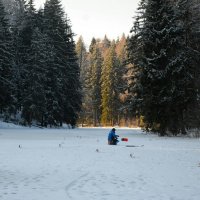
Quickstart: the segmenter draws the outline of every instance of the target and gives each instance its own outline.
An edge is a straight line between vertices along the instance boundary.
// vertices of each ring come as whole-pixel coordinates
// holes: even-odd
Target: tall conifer
[[[80,110],[81,101],[80,84],[79,78],[80,74],[80,70],[77,61],[75,50],[75,44],[73,40],[73,35],[69,21],[66,17],[60,2],[59,0],[49,0],[45,3],[44,12],[44,32],[50,38],[51,44],[55,49],[55,56],[54,61],[49,67],[49,71],[51,75],[49,87],[50,87],[49,100],[49,108],[52,112],[52,116],[50,120],[54,125],[62,124],[63,121],[75,125],[78,115],[77,115]]]
[[[3,4],[2,5],[2,0],[0,0],[0,112],[7,112],[9,107],[11,106],[12,82],[12,67],[13,61],[12,63],[13,57],[11,46],[11,35],[9,31],[9,27],[8,22],[6,18],[6,15]]]
[[[183,119],[189,103],[194,97],[194,89],[193,85],[194,77],[193,71],[188,66],[190,65],[191,61],[189,54],[189,50],[184,40],[185,36],[184,22],[180,20],[180,15],[182,10],[175,10],[171,1],[157,0],[146,1],[142,0],[140,9],[142,7],[144,12],[137,19],[134,27],[133,28],[135,35],[133,35],[130,41],[129,52],[129,58],[132,60],[136,70],[131,78],[132,84],[131,89],[134,93],[133,94],[132,102],[140,116],[144,116],[147,131],[149,129],[157,131],[162,135],[166,134],[167,129],[173,133],[176,134],[180,131],[185,132],[184,121]]]
[[[96,44],[91,52],[90,59],[91,77],[91,83],[90,81],[91,89],[91,95],[93,110],[93,123],[95,127],[97,124],[97,122],[100,123],[101,109],[100,107],[101,103],[101,89],[100,84],[102,65],[102,58],[100,50],[97,44]]]
[[[80,121],[83,125],[87,120],[88,123],[88,119],[93,117],[90,117],[89,113],[91,109],[90,107],[91,103],[89,99],[90,99],[89,95],[89,91],[87,83],[87,77],[90,69],[89,60],[89,53],[87,52],[85,44],[83,40],[82,36],[80,36],[76,44],[76,51],[78,58],[78,62],[80,70],[80,80],[82,88],[82,107],[81,111],[79,115],[80,117]]]
[[[119,65],[119,64],[117,60],[115,49],[115,42],[113,41],[111,46],[108,50],[105,56],[102,69],[101,82],[101,91],[102,101],[101,99],[102,112],[101,121],[103,125],[114,125],[117,121],[117,117],[118,117],[116,112],[117,110],[117,103],[116,103],[118,98],[116,88],[117,87],[116,82],[116,70]]]

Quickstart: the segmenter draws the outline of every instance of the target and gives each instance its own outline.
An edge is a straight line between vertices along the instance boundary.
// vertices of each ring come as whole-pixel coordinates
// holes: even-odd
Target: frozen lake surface
[[[110,129],[100,128],[60,129],[34,129],[9,127],[0,129],[0,199],[3,200],[103,200],[128,200],[132,199],[137,200],[200,200],[200,140],[188,138],[158,137],[154,135],[145,134],[139,129],[117,129],[116,133],[121,137],[128,137],[129,142],[121,142],[116,146],[111,146],[107,145],[107,135]],[[135,145],[139,147],[126,147],[126,145]]]

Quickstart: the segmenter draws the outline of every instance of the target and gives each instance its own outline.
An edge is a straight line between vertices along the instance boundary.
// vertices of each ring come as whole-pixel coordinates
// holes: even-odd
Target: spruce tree
[[[106,35],[105,35],[103,40],[102,40],[100,44],[100,48],[102,53],[103,58],[105,58],[107,51],[110,47],[111,45],[111,41],[108,39]]]
[[[86,49],[82,36],[80,36],[76,44],[76,51],[78,59],[78,62],[80,70],[80,77],[82,85],[84,84],[84,79],[86,71],[86,69],[88,64],[87,55],[88,57]]]
[[[199,46],[200,38],[199,28],[200,24],[200,16],[199,12],[200,6],[200,2],[192,0],[193,1],[185,0],[179,0],[176,4],[176,8],[178,11],[177,20],[181,26],[182,30],[183,39],[183,43],[185,51],[185,61],[190,73],[190,77],[192,78],[192,85],[191,83],[188,89],[190,90],[188,106],[183,115],[184,121],[184,123],[186,127],[195,128],[199,128],[200,117],[200,113],[199,92],[200,90],[199,85],[199,78],[200,72],[199,68],[200,58],[200,44]]]
[[[79,115],[80,121],[82,124],[83,125],[84,123],[88,123],[88,113],[90,109],[89,108],[91,103],[89,101],[89,93],[87,85],[87,76],[89,69],[89,56],[84,43],[82,36],[80,36],[76,44],[76,51],[78,59],[78,62],[80,70],[80,80],[82,88],[82,107],[81,111]]]
[[[17,14],[19,10],[19,6],[20,0],[2,0],[4,7],[5,7],[6,17],[9,21],[9,24],[14,25],[16,20]]]
[[[97,44],[96,44],[90,53],[90,73],[91,71],[90,84],[91,88],[90,89],[91,99],[93,114],[93,125],[97,127],[97,123],[100,123],[101,109],[100,107],[101,103],[101,89],[100,84],[102,65],[102,58],[100,50]]]
[[[81,110],[82,98],[81,90],[80,75],[80,69],[77,60],[77,55],[75,49],[75,43],[73,39],[73,34],[71,31],[71,27],[68,27],[69,31],[68,35],[69,39],[67,42],[67,65],[70,67],[65,71],[69,73],[67,74],[63,77],[64,79],[63,85],[67,95],[64,95],[64,116],[63,120],[69,123],[74,127],[76,124],[78,119],[78,115]]]
[[[49,89],[50,79],[51,78],[49,74],[51,73],[48,68],[54,60],[55,53],[54,52],[54,47],[50,45],[49,39],[47,35],[43,34],[37,27],[33,33],[32,42],[28,60],[29,68],[28,74],[29,76],[29,83],[27,86],[27,97],[23,104],[23,116],[30,125],[34,119],[40,126],[46,126],[49,124],[53,114],[51,109],[49,111],[49,94],[52,91]]]
[[[126,76],[127,88],[128,93],[126,101],[126,107],[130,115],[139,117],[142,115],[140,110],[141,106],[142,99],[141,95],[142,86],[140,80],[141,77],[143,72],[143,59],[144,55],[143,48],[143,38],[142,36],[144,23],[146,19],[145,14],[147,4],[147,0],[141,0],[139,4],[137,12],[137,16],[135,17],[135,21],[131,30],[132,35],[131,37],[127,39],[127,43],[128,55],[127,62],[128,64]]]
[[[101,121],[103,125],[114,125],[117,121],[118,114],[117,113],[117,108],[118,94],[116,90],[117,85],[116,84],[116,72],[119,65],[116,54],[115,49],[115,42],[113,41],[105,56],[103,63],[101,79],[101,94],[102,98],[101,102],[102,112]]]
[[[4,10],[4,7],[1,0],[0,1],[0,113],[8,113],[10,107],[12,102],[12,97],[11,99],[13,85],[12,84],[12,67],[13,61],[12,63],[13,57],[11,45],[12,43],[11,37],[11,34],[10,34],[8,22],[6,18],[6,14]]]
[[[37,70],[35,70],[34,65],[31,61],[30,56],[32,49],[31,47],[32,45],[34,31],[36,28],[36,10],[34,7],[34,2],[33,0],[29,0],[25,6],[25,12],[24,14],[25,16],[23,20],[22,29],[18,31],[20,31],[20,36],[22,40],[22,44],[21,53],[23,65],[23,82],[22,97],[23,101],[22,106],[22,116],[24,119],[24,124],[29,124],[30,126],[34,118],[34,108],[37,109],[32,105],[36,102],[33,101],[37,98],[33,98],[32,96],[37,89],[35,84],[37,79],[34,79],[37,73]]]
[[[127,40],[125,36],[125,34],[123,34],[119,41],[116,44],[116,52],[119,64],[119,66],[117,70],[116,71],[116,89],[119,99],[117,108],[118,112],[118,119],[127,121],[127,119],[131,116],[128,116],[127,109],[125,109],[125,101],[127,97],[127,90],[126,92],[127,87],[127,83],[125,77],[127,69]],[[120,122],[121,121],[118,121],[118,125]]]
[[[94,38],[93,38],[90,45],[89,50],[88,61],[88,65],[85,71],[84,80],[83,92],[84,92],[83,106],[83,110],[85,113],[85,119],[86,123],[91,124],[93,124],[93,126],[98,126],[96,125],[100,123],[101,109],[100,104],[101,106],[101,93],[100,82],[101,76],[102,62],[102,58],[101,51],[99,47],[99,42]]]
[[[30,51],[31,41],[32,37],[32,33],[34,29],[34,25],[35,9],[33,11],[30,6],[28,12],[27,7],[27,2],[23,0],[19,0],[21,1],[18,1],[18,11],[16,14],[16,20],[13,26],[12,27],[13,38],[14,54],[14,69],[13,67],[14,74],[13,79],[15,86],[15,91],[14,96],[16,100],[15,101],[15,106],[16,112],[21,111],[23,107],[23,103],[27,96],[26,93],[26,86],[28,83],[28,64],[27,62],[28,54]]]
[[[147,131],[149,129],[157,131],[162,135],[166,134],[166,131],[169,130],[174,133],[178,133],[180,129],[184,132],[183,114],[188,104],[194,96],[194,89],[191,90],[193,79],[193,75],[187,66],[189,62],[187,56],[185,47],[183,44],[183,30],[179,23],[177,23],[177,17],[171,4],[170,1],[165,1],[161,0],[157,1],[152,0],[146,2],[142,0],[142,5],[145,11],[141,16],[135,25],[135,34],[131,39],[129,48],[130,54],[130,58],[136,66],[136,70],[132,81],[137,83],[133,87],[132,91],[136,92],[131,102],[134,102],[137,112],[144,117]]]
[[[49,70],[51,70],[51,82],[49,86],[51,89],[51,94],[49,94],[49,110],[52,110],[53,114],[50,121],[55,125],[61,125],[63,121],[71,124],[74,126],[76,122],[80,108],[81,103],[80,84],[79,78],[80,72],[75,51],[75,44],[73,40],[73,34],[70,26],[69,21],[66,17],[60,2],[59,0],[49,0],[45,3],[44,12],[44,32],[50,38],[51,44],[55,49],[55,55],[54,62],[49,66]]]
[[[91,43],[89,47],[88,58],[88,63],[87,67],[84,71],[84,83],[82,86],[83,99],[82,106],[82,112],[85,113],[85,120],[83,120],[87,123],[85,124],[94,125],[94,113],[92,99],[93,91],[92,89],[94,86],[92,82],[94,74],[92,74],[92,68],[94,60],[92,62],[92,55],[95,50],[95,49],[97,46],[97,40],[94,38],[92,38]]]

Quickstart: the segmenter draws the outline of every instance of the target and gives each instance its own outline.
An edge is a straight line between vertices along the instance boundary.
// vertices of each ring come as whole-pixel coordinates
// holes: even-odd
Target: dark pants
[[[112,140],[108,141],[108,144],[111,145],[117,145],[118,141],[119,142],[117,138],[113,138]]]

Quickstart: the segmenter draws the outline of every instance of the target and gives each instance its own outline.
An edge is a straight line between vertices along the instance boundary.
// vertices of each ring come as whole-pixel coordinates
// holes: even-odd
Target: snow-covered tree
[[[16,77],[15,75],[14,80],[16,87],[15,98],[16,96],[17,101],[15,106],[17,110],[21,110],[22,112],[22,117],[24,118],[24,122],[22,123],[27,124],[25,123],[31,124],[31,116],[30,118],[31,113],[28,113],[29,108],[26,107],[30,104],[27,102],[32,101],[32,100],[29,95],[30,94],[28,89],[31,82],[32,82],[30,75],[30,66],[33,64],[29,62],[29,58],[31,49],[32,42],[34,29],[36,28],[36,10],[34,7],[34,2],[32,0],[26,1],[19,1],[20,7],[19,7],[21,12],[17,17],[16,23],[13,27],[14,40],[15,48],[15,66],[14,70],[16,73]]]
[[[190,68],[191,58],[189,54],[189,49],[185,41],[185,23],[181,19],[183,16],[184,11],[175,8],[171,1],[157,0],[146,1],[142,0],[140,8],[142,11],[139,16],[138,16],[133,28],[134,34],[130,40],[129,49],[129,57],[135,69],[130,80],[132,84],[130,88],[133,93],[131,101],[139,115],[144,117],[145,125],[147,130],[149,129],[157,131],[162,135],[166,134],[167,129],[175,134],[176,134],[180,131],[185,132],[184,122],[183,117],[189,103],[195,98],[194,91],[195,89],[193,84],[194,80],[194,71]]]
[[[186,59],[185,57],[187,67],[192,75],[193,82],[190,84],[189,88],[191,92],[190,93],[190,100],[188,103],[187,109],[184,113],[184,122],[188,128],[199,128],[200,116],[200,103],[199,99],[200,93],[199,95],[200,87],[200,70],[199,66],[200,60],[200,24],[200,16],[199,12],[200,6],[200,1],[198,0],[178,0],[176,3],[176,8],[178,9],[179,17],[178,19],[179,25],[182,25],[183,35],[184,41],[183,39],[183,44],[185,48],[185,53]]]
[[[73,35],[69,21],[66,16],[64,12],[60,0],[49,0],[45,2],[44,13],[44,33],[50,38],[51,44],[55,49],[55,56],[52,68],[49,65],[49,70],[55,70],[55,73],[52,73],[51,82],[50,86],[52,87],[52,93],[49,98],[52,98],[51,104],[51,108],[54,113],[51,123],[56,124],[60,123],[61,125],[63,121],[75,125],[78,115],[77,115],[80,110],[81,103],[80,82],[80,71],[77,60],[75,49],[75,44],[73,40]]]
[[[4,9],[4,7],[2,3],[2,0],[0,0],[0,113],[5,112],[3,113],[8,112],[9,109],[11,105],[12,99],[12,97],[11,99],[13,85],[12,84],[12,71],[13,57],[11,45],[12,45],[11,35],[9,29],[8,21],[6,18],[6,13]]]
[[[3,4],[5,8],[6,13],[6,17],[9,21],[9,24],[14,25],[18,15],[19,15],[20,11],[20,4],[22,4],[23,0],[2,0]]]
[[[49,122],[53,115],[52,110],[49,106],[49,96],[52,88],[49,87],[51,78],[51,73],[57,73],[53,69],[49,72],[49,66],[51,66],[54,61],[55,52],[54,47],[50,44],[48,36],[44,34],[37,28],[33,31],[33,36],[32,38],[30,51],[28,59],[28,70],[27,75],[29,78],[26,87],[26,94],[27,98],[24,99],[23,104],[23,116],[26,120],[29,125],[35,120],[39,125],[44,126],[48,126]]]

